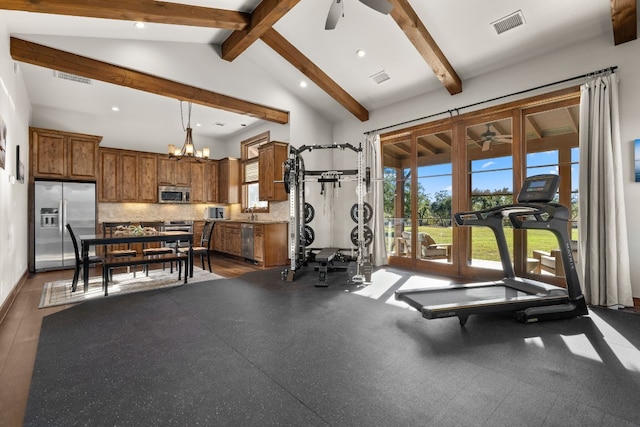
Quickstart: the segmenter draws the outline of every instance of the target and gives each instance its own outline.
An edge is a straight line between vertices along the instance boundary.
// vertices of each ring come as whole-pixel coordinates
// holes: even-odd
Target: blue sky
[[[472,188],[495,190],[505,188],[512,190],[512,156],[479,160],[472,162]],[[420,167],[418,171],[418,179],[425,191],[432,198],[437,191],[445,190],[451,195],[451,178],[452,168],[450,164]],[[538,153],[527,154],[528,176],[540,174],[558,174],[558,151],[550,151]],[[575,163],[572,167],[572,188],[577,190],[578,182],[578,167]],[[572,162],[578,162],[579,149],[575,148],[572,152]],[[636,164],[640,166],[640,156],[636,160]]]

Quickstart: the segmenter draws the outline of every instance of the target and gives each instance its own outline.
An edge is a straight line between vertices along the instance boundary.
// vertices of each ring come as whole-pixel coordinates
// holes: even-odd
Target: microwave
[[[158,191],[158,199],[159,203],[189,203],[190,199],[190,187],[168,186],[159,186]]]
[[[204,218],[205,219],[229,220],[229,206],[217,206],[215,207],[205,207]]]

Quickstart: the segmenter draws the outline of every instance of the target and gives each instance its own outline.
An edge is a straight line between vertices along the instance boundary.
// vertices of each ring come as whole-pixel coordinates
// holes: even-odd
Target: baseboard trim
[[[7,315],[15,300],[18,294],[26,282],[27,277],[28,279],[29,273],[26,269],[18,283],[13,289],[8,296],[0,308],[0,323],[2,323]]]
[[[634,308],[640,308],[640,298],[637,298],[633,297]]]

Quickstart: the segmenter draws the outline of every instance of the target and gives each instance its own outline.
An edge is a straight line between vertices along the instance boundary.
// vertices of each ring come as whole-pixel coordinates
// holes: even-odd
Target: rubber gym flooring
[[[640,315],[595,308],[588,317],[524,325],[505,315],[471,316],[463,329],[456,318],[424,320],[417,311],[392,303],[394,289],[417,281],[408,271],[384,268],[374,272],[374,284],[365,288],[346,283],[346,273],[330,272],[328,288],[315,288],[319,275],[310,268],[300,271],[293,282],[282,282],[279,269],[248,273],[236,279],[225,279],[89,302],[44,318],[24,425],[119,425],[184,425],[407,426],[627,426],[640,425]],[[419,281],[436,283],[439,279],[422,277]]]

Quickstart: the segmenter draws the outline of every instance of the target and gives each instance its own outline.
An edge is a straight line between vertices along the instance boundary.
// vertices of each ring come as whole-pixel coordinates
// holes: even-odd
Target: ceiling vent
[[[214,125],[220,127],[226,126],[225,125],[225,123],[219,122],[215,122]]]
[[[521,10],[520,10],[491,23],[497,34],[501,34],[512,29],[520,26],[524,24],[525,20]]]
[[[387,73],[387,72],[383,70],[369,77],[376,83],[379,84],[390,79],[390,77]]]
[[[54,70],[53,73],[56,78],[62,79],[84,84],[91,85],[92,83],[92,79],[61,71],[58,71]]]

